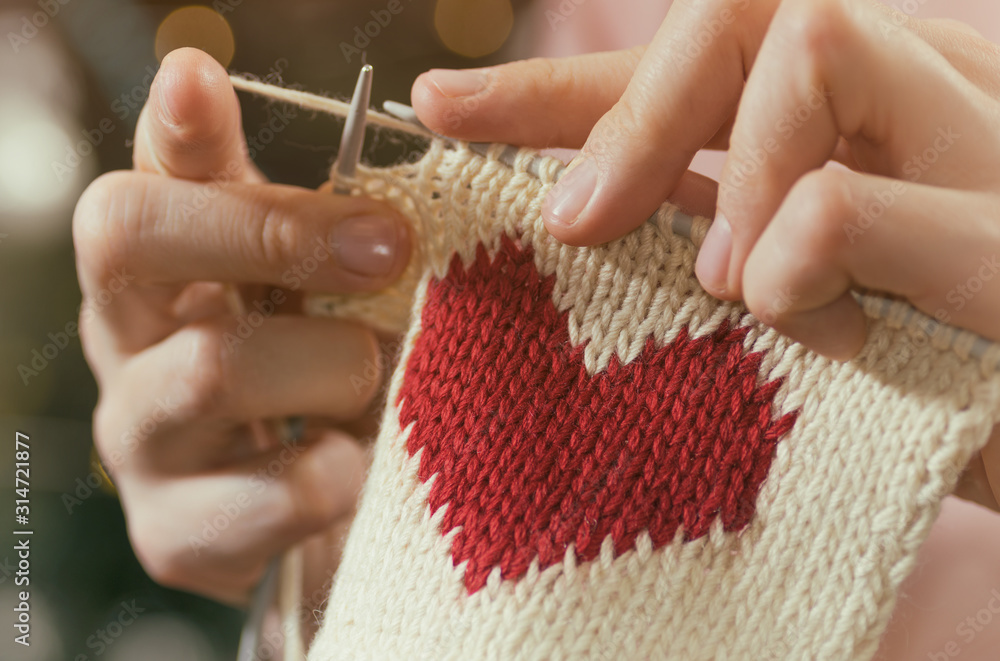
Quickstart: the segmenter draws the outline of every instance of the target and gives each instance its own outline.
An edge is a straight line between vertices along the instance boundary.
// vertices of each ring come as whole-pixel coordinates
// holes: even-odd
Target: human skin
[[[411,241],[407,221],[390,208],[373,200],[268,183],[251,162],[241,126],[239,103],[226,71],[205,52],[184,48],[164,58],[136,127],[133,171],[104,174],[87,188],[75,209],[73,231],[79,280],[85,300],[92,300],[121,272],[129,284],[103,306],[87,306],[80,320],[82,344],[101,391],[93,425],[95,444],[120,494],[133,547],[147,572],[159,583],[242,605],[270,559],[292,543],[308,539],[309,581],[305,592],[321,598],[333,566],[329,550],[338,548],[355,507],[368,454],[343,427],[362,419],[379,387],[380,375],[356,390],[350,377],[380,369],[378,337],[356,323],[292,315],[303,291],[358,292],[378,290],[398,278],[409,259]],[[309,415],[310,425],[299,447],[286,448],[258,421],[290,415]],[[235,316],[226,295],[228,286],[242,286],[247,313]],[[240,322],[249,321],[252,333],[240,332]]]
[[[550,232],[569,243],[587,245],[616,237],[641,221],[666,198],[695,213],[728,219],[729,233],[714,230],[699,259],[696,272],[707,291],[727,300],[745,299],[753,313],[764,314],[775,291],[791,291],[801,298],[775,326],[820,352],[838,359],[851,358],[864,340],[864,322],[845,291],[858,284],[903,295],[922,311],[1000,340],[1000,287],[995,281],[974,294],[962,287],[998,246],[997,101],[1000,89],[998,49],[966,25],[946,20],[919,20],[871,3],[851,1],[677,1],[647,48],[567,59],[539,59],[463,74],[431,71],[414,83],[413,102],[422,120],[433,128],[460,138],[578,149],[596,165],[595,189],[591,198],[555,191],[543,210]],[[953,658],[992,659],[1000,645],[1000,618],[985,626],[993,589],[1000,588],[1000,527],[995,514],[952,497],[919,554],[917,571],[908,578],[876,659]],[[585,3],[547,35],[547,50],[569,52],[589,43],[572,32],[577,18],[609,49],[608,32],[623,38],[624,13],[605,3]],[[995,509],[1000,489],[1000,435],[996,431],[963,480],[961,494]],[[719,171],[721,184],[684,171],[702,147],[728,150]],[[889,210],[859,236],[846,233],[864,207],[896,188]],[[937,130],[950,128],[971,138],[934,146]],[[981,13],[998,10],[969,2],[947,5]],[[830,92],[823,104],[812,104],[811,88]],[[805,107],[810,117],[794,125],[786,117]],[[525,119],[513,126],[501,120],[513,113]]]
[[[84,296],[93,296],[116,265],[135,270],[140,281],[81,328],[84,346],[102,391],[95,419],[95,440],[119,487],[132,541],[144,566],[161,582],[242,604],[270,556],[304,538],[317,550],[316,576],[326,577],[336,564],[336,545],[352,508],[366,458],[353,439],[336,428],[360,415],[372,393],[329,395],[374,356],[374,338],[367,330],[337,322],[274,315],[255,331],[244,352],[230,356],[221,337],[235,326],[218,282],[278,285],[315,238],[324,238],[340,218],[371,213],[392,218],[392,212],[373,202],[266,184],[245,157],[237,103],[224,71],[202,54],[184,50],[165,59],[137,131],[136,171],[103,177],[82,198],[73,224]],[[423,120],[445,133],[543,146],[581,147],[599,120],[631,89],[647,49],[571,62],[527,62],[494,69],[493,86],[505,93],[486,96],[456,129],[448,121],[465,101],[439,94],[433,75],[418,79],[413,100]],[[915,60],[933,71],[915,73],[913,61],[903,78],[953,85],[951,102],[970,96],[967,127],[982,119],[973,110],[995,103],[988,82],[994,80],[992,52],[968,33],[947,24],[914,24],[915,29],[933,32],[901,45],[923,54]],[[252,420],[304,412],[331,424],[315,424],[305,445],[310,449],[276,477],[275,484],[197,556],[188,541],[274,457],[253,453]],[[879,267],[890,266],[878,251],[899,238],[898,217],[913,215],[928,221],[928,234],[905,233],[946,249],[929,213],[945,204],[946,217],[990,218],[971,207],[956,215],[954,204],[982,202],[991,192],[931,185],[934,168],[917,184],[902,179],[908,190],[897,210],[866,232],[867,254]],[[675,172],[675,187],[647,200],[653,207],[667,197],[698,213],[714,214],[717,191],[713,181],[684,171],[691,148],[679,150],[670,140],[660,172]],[[236,161],[239,181],[226,187],[214,213],[191,221],[161,215],[196,198],[194,183]],[[408,234],[402,233],[386,274],[364,281],[346,278],[333,259],[306,286],[324,291],[377,289],[401,271],[408,248]],[[137,448],[125,451],[121,439],[154,409],[157,399],[172,395],[183,399],[182,414],[160,426]],[[713,60],[711,75],[693,71],[682,81],[692,88],[674,98],[727,93],[724,85],[702,85],[704,79],[733,72]],[[733,129],[734,117],[726,117],[705,140],[720,147],[752,139],[754,127]],[[764,213],[729,216],[734,228],[744,222],[759,235],[741,249],[760,245],[776,222]],[[623,225],[597,224],[592,231],[622,232],[643,219],[637,198],[615,209]],[[721,100],[714,97],[679,103],[674,113],[695,113],[702,121]],[[946,153],[960,163],[982,163],[992,144],[976,138],[976,155],[964,156],[965,142]],[[766,63],[763,34],[755,45],[751,41],[727,54]],[[919,258],[945,272],[955,264],[935,264],[949,255],[920,255],[921,242],[912,240],[904,257]],[[551,226],[556,235],[577,244],[601,238],[576,229]],[[780,208],[800,178],[783,178],[788,190],[756,202]],[[830,219],[814,208],[799,230],[820,231]],[[797,34],[800,39],[825,29],[814,15]],[[735,90],[730,105],[752,97],[740,74]],[[939,70],[952,57],[970,71],[946,76]],[[660,111],[655,77],[647,80],[646,100]],[[884,144],[857,147],[878,164]],[[286,249],[273,253],[252,251],[270,239]],[[818,64],[823,39],[803,44]],[[813,2],[818,11],[833,11],[843,3]],[[830,23],[847,38],[857,25]],[[676,117],[684,135],[690,135],[689,118]],[[629,133],[625,131],[620,153],[628,157]],[[172,119],[162,114],[164,99],[174,108]],[[790,143],[782,157],[794,157],[799,145]],[[738,287],[744,287],[744,269],[735,269]],[[524,119],[512,126],[508,119],[514,110]],[[991,294],[984,289],[977,300],[984,306]],[[253,222],[260,217],[278,220],[270,225]],[[614,151],[616,140],[605,139],[604,148]],[[831,257],[817,250],[817,265]],[[845,179],[843,186],[863,185],[855,179]],[[809,132],[796,130],[797,141]]]
[[[744,300],[753,314],[819,353],[842,361],[854,357],[864,343],[867,322],[849,290],[859,286],[901,295],[926,314],[1000,341],[1000,278],[994,280],[988,266],[1000,251],[1000,101],[1000,48],[954,21],[920,20],[863,0],[711,0],[675,2],[650,46],[574,57],[526,60],[480,70],[432,70],[416,79],[411,96],[419,116],[430,128],[458,138],[581,150],[543,204],[545,225],[556,238],[573,245],[590,245],[619,237],[645,220],[666,199],[716,219],[697,258],[696,272],[705,290],[724,300]],[[687,169],[695,153],[704,147],[729,150],[718,184]],[[722,31],[691,57],[689,38],[723,13]],[[987,467],[993,485],[1000,485],[1000,467],[992,450]],[[889,199],[875,221],[860,214]]]

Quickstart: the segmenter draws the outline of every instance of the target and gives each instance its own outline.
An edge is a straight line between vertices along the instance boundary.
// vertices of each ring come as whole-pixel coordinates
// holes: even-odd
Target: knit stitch
[[[929,322],[910,308],[864,297],[870,336],[860,356],[843,365],[817,355],[760,323],[739,304],[715,300],[701,289],[693,273],[696,245],[671,231],[678,210],[668,204],[649,222],[620,240],[587,249],[561,245],[544,230],[539,209],[560,165],[543,158],[539,177],[527,171],[539,156],[524,149],[513,166],[435,141],[421,162],[363,173],[358,189],[394,204],[412,219],[418,239],[418,254],[399,286],[368,300],[316,296],[310,310],[362,318],[386,328],[408,326],[399,366],[393,376],[373,463],[310,661],[349,659],[870,659],[892,611],[896,593],[946,496],[973,454],[984,444],[1000,410],[995,344],[973,356],[974,336]],[[400,300],[412,304],[410,320],[385,311],[403,309]],[[692,235],[703,236],[708,220],[695,218]]]
[[[397,285],[372,296],[312,296],[309,313],[353,318],[387,330],[405,331],[402,354],[392,377],[374,456],[309,661],[383,659],[849,660],[871,659],[919,547],[967,463],[984,444],[1000,413],[999,347],[970,333],[938,324],[904,303],[869,294],[858,295],[868,320],[868,340],[857,358],[841,364],[819,356],[762,324],[740,304],[716,300],[701,289],[694,275],[695,254],[710,221],[688,218],[666,203],[651,220],[621,239],[593,247],[564,246],[548,234],[540,218],[541,203],[563,165],[521,149],[510,164],[501,145],[486,154],[434,140],[422,160],[389,168],[361,170],[355,191],[383,199],[410,218],[417,238],[414,259]]]
[[[482,246],[468,270],[455,257],[445,279],[429,283],[421,324],[424,329],[411,352],[398,400],[402,426],[413,424],[406,441],[410,457],[423,450],[417,476],[425,483],[439,473],[427,498],[431,514],[448,505],[441,522],[442,532],[458,529],[452,541],[453,564],[468,560],[463,579],[470,594],[483,587],[494,566],[506,580],[522,578],[536,557],[541,571],[561,561],[571,543],[580,562],[596,559],[604,539],[611,534],[617,556],[635,547],[636,536],[647,530],[654,549],[671,542],[681,528],[686,541],[703,537],[717,516],[726,531],[741,531],[751,518],[757,493],[770,465],[777,440],[793,425],[795,412],[774,420],[770,406],[781,379],[757,387],[761,354],[742,352],[746,328],[731,329],[724,321],[715,332],[692,341],[684,328],[671,344],[658,350],[650,338],[638,357],[625,366],[614,355],[603,372],[591,376],[584,366],[582,349],[569,343],[567,314],[557,312],[551,299],[552,277],[541,279],[530,254],[505,237],[492,261]]]

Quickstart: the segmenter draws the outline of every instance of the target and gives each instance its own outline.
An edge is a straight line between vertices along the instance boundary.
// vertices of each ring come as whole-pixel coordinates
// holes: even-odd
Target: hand
[[[855,356],[865,340],[866,321],[848,289],[862,287],[898,294],[935,318],[1000,341],[1000,175],[1000,49],[959,22],[915,19],[883,5],[860,0],[676,0],[649,47],[559,59],[536,59],[479,70],[427,72],[414,83],[412,98],[419,117],[429,128],[461,139],[583,149],[542,206],[546,226],[555,237],[574,246],[613,240],[641,224],[668,196],[685,209],[716,218],[697,259],[697,276],[707,291],[726,300],[742,299],[756,317],[823,355],[842,360]],[[729,150],[717,191],[712,182],[685,170],[701,148]],[[983,459],[1000,499],[1000,453],[994,440]]]
[[[80,282],[85,300],[79,320],[84,349],[101,391],[94,421],[95,444],[121,495],[131,541],[144,568],[159,582],[235,604],[244,603],[270,558],[292,544],[313,535],[313,543],[326,565],[353,510],[367,464],[367,452],[348,434],[316,421],[349,422],[365,412],[380,384],[371,379],[358,391],[349,378],[379,365],[377,339],[370,330],[353,323],[284,313],[299,311],[299,288],[332,292],[374,291],[400,275],[410,255],[410,236],[405,220],[377,201],[269,184],[249,160],[236,96],[224,69],[201,51],[186,48],[165,57],[137,123],[133,171],[104,174],[87,189],[77,205],[73,227]],[[297,446],[283,447],[258,421],[299,414],[313,417],[305,438]],[[253,285],[247,316],[238,319],[227,304],[227,284]]]
[[[999,340],[1000,282],[991,282],[970,301],[957,292],[1000,242],[996,235],[1000,174],[995,157],[1000,141],[1000,49],[955,22],[917,20],[862,0],[676,0],[649,48],[552,60],[533,60],[468,72],[431,71],[415,82],[412,99],[421,119],[431,128],[463,139],[504,141],[540,147],[583,147],[571,170],[549,196],[543,212],[548,228],[560,240],[578,246],[612,240],[639,225],[671,194],[689,198],[688,205],[711,211],[711,185],[684,172],[695,152],[704,147],[730,150],[719,186],[718,222],[698,259],[698,276],[708,291],[731,301],[742,297],[759,317],[825,355],[846,359],[858,351],[865,337],[862,313],[845,292],[853,284],[902,294],[931,316],[943,309],[951,322]],[[790,290],[797,298],[786,310],[771,310],[776,294]],[[819,168],[832,159],[849,164],[855,171]],[[877,204],[892,197],[881,213]]]

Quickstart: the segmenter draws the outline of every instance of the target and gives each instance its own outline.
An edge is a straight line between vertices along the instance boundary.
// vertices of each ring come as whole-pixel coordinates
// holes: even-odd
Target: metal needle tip
[[[335,168],[336,181],[341,182],[353,178],[359,161],[364,142],[366,121],[372,86],[373,70],[372,65],[365,65],[360,72],[344,127]],[[337,185],[334,191],[340,193],[349,192]]]

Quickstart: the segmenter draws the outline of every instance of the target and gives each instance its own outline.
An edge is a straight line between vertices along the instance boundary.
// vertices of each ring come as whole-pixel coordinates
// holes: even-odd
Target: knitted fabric
[[[966,464],[984,444],[1000,413],[997,345],[932,322],[902,303],[859,295],[868,319],[868,341],[859,356],[845,364],[822,358],[760,323],[741,304],[718,301],[700,289],[692,267],[709,221],[682,217],[671,204],[625,238],[588,249],[561,245],[544,230],[539,207],[562,165],[523,149],[509,168],[496,148],[486,156],[436,140],[421,161],[385,169],[363,169],[356,190],[387,200],[412,220],[418,248],[407,272],[393,289],[368,297],[317,296],[308,301],[310,313],[359,318],[387,330],[406,330],[369,472],[310,659],[505,659],[835,660],[872,658],[894,605],[896,590],[914,565],[916,551]]]

